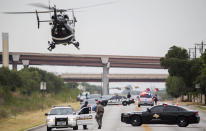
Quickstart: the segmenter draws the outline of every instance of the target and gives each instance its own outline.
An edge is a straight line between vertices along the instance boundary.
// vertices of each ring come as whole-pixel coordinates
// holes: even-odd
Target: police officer
[[[80,114],[89,114],[89,112],[88,101],[85,101],[85,104],[80,108],[84,110],[81,111],[83,112]],[[83,125],[83,129],[85,130],[89,129],[87,127],[87,125]],[[83,109],[83,108],[84,108],[85,109]]]
[[[155,95],[153,99],[154,99],[155,105],[157,105],[157,101],[158,101],[157,95]]]
[[[104,107],[102,106],[100,100],[97,105],[96,112],[96,116],[95,117],[99,127],[97,128],[100,129],[101,129],[102,125],[102,120],[104,112]]]
[[[128,92],[127,97],[129,100],[131,97],[131,96],[130,92]]]

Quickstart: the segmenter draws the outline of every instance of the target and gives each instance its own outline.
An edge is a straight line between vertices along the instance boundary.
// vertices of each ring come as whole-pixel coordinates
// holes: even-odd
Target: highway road
[[[199,124],[191,124],[187,127],[179,127],[176,125],[172,125],[154,124],[156,125],[150,124],[143,124],[143,125],[138,127],[134,127],[129,124],[122,123],[120,119],[121,113],[126,112],[128,112],[136,110],[146,110],[147,107],[143,107],[139,108],[135,105],[125,106],[125,107],[121,105],[113,105],[105,107],[105,113],[103,119],[103,126],[101,130],[102,131],[206,131],[206,113],[202,111],[199,111],[199,114],[201,118],[201,120]],[[94,119],[94,124],[89,126],[88,127],[88,131],[97,131],[100,129],[97,129],[98,126],[95,120]],[[74,129],[70,128],[66,128],[68,129],[53,129],[53,131],[71,131]],[[46,127],[45,126],[43,127],[33,131],[46,131]],[[79,130],[82,131],[83,131],[82,126],[79,126]]]

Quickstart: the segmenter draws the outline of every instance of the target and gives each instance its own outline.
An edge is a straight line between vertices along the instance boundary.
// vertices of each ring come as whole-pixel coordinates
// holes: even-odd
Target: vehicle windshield
[[[50,113],[52,115],[66,115],[73,114],[73,112],[74,112],[72,108],[55,108],[51,110]]]
[[[96,101],[93,99],[88,99],[87,102],[88,100],[88,104],[93,104],[91,105],[96,104]]]
[[[113,96],[109,95],[104,95],[103,94],[102,99],[109,99]]]
[[[88,97],[91,98],[100,98],[102,96],[99,94],[92,94]]]

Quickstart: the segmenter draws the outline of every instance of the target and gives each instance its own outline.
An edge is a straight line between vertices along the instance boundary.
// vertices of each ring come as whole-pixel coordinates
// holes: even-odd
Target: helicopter
[[[77,8],[65,9],[57,9],[55,4],[53,7],[50,7],[50,0],[49,2],[49,6],[47,6],[41,3],[33,3],[28,5],[30,5],[42,8],[47,9],[46,11],[40,11],[24,12],[3,12],[6,14],[36,14],[37,21],[38,25],[38,30],[40,27],[40,23],[43,22],[50,22],[48,23],[52,26],[51,31],[52,41],[48,41],[49,46],[47,50],[52,51],[56,46],[61,44],[64,45],[68,45],[73,44],[78,50],[79,48],[79,43],[75,38],[75,24],[77,21],[77,20],[74,14],[74,10],[77,10],[85,8],[95,7],[104,5],[109,4],[115,3],[114,1],[110,2],[101,3]],[[39,14],[41,13],[50,13],[51,18],[50,19],[52,20],[40,20],[39,18]],[[71,12],[71,16],[70,18],[68,14],[65,13],[67,12]]]
[[[55,5],[52,7],[48,6],[48,7],[42,4],[38,3],[33,3],[35,4],[31,4],[31,5],[39,7],[49,9],[45,11],[37,11],[37,10],[33,12],[3,12],[6,14],[32,14],[32,13],[36,14],[37,21],[38,25],[38,30],[40,27],[40,23],[43,22],[47,22],[52,26],[51,31],[52,41],[48,41],[49,46],[48,49],[50,51],[56,47],[56,45],[60,45],[60,44],[64,45],[68,45],[73,44],[78,50],[79,48],[79,43],[75,38],[75,24],[77,21],[75,16],[74,15],[74,10],[72,9],[57,9]],[[50,13],[51,19],[52,20],[40,20],[39,18],[39,14],[42,13]],[[68,11],[72,12],[72,17],[70,17],[64,12],[70,12]]]

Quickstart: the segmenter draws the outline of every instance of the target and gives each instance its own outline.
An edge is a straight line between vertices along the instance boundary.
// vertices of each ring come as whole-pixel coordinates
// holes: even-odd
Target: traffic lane
[[[206,112],[201,110],[198,110],[192,106],[187,106],[185,107],[189,108],[193,110],[197,110],[199,113],[200,117],[200,121],[199,126],[205,129],[205,131],[206,131]],[[203,129],[203,131],[204,131],[204,130]]]
[[[205,121],[206,113],[201,111],[199,111],[200,119],[200,123],[196,124],[189,124],[189,126],[185,127],[180,127],[176,125],[159,124],[145,124],[147,127],[149,129],[144,131],[206,131],[206,127],[205,123],[206,123]],[[139,110],[144,111],[146,111],[148,107],[149,108],[152,106],[141,106],[139,109]],[[197,110],[191,107],[185,107],[193,110]],[[203,121],[202,119],[203,117]]]
[[[97,123],[95,119],[93,119],[93,124],[92,125],[88,125],[88,130],[94,130],[98,128],[98,127]],[[104,119],[105,115],[106,117],[108,113],[109,115],[109,111],[110,113],[112,109],[113,111],[113,106],[108,106],[106,106],[105,109],[105,111],[103,119],[103,124],[105,120]],[[71,131],[74,129],[70,128],[63,128],[55,129],[55,128],[51,130],[56,131]],[[47,129],[47,127],[45,126],[42,127],[31,131],[46,131]],[[77,130],[83,131],[83,126],[81,125],[77,127],[80,128]],[[115,108],[117,105],[114,106]],[[93,113],[94,115],[96,114],[94,113]]]
[[[128,106],[116,105],[107,106],[109,107],[107,108],[111,108],[109,113],[108,111],[107,113],[106,113],[103,119],[103,125],[102,130],[105,131],[127,131],[125,130],[132,131],[136,131],[138,128],[138,131],[145,131],[145,129],[141,127],[135,127],[135,128],[130,125],[126,124],[121,122],[121,113],[127,112],[131,112],[136,110],[136,105],[132,104]]]
[[[191,125],[191,124],[187,127],[186,128],[182,127],[178,127],[177,125],[173,125],[157,124],[143,124],[142,126],[134,127],[130,125],[132,124],[126,124],[121,122],[121,113],[130,112],[137,110],[145,110],[150,106],[142,106],[139,108],[138,109],[137,105],[131,104],[130,106],[114,105],[109,106],[111,105],[105,107],[105,111],[103,119],[103,126],[101,130],[102,131],[138,131],[136,130],[141,131],[206,131],[202,125],[204,122],[200,121],[203,123],[197,124]],[[89,131],[98,131],[98,126],[94,118],[93,123],[94,121],[93,125],[89,125],[88,128]],[[71,131],[74,129],[70,128],[65,128],[67,129],[55,129],[53,130],[60,131]],[[43,127],[43,128],[34,131],[46,131],[46,127]],[[206,115],[201,113],[200,113],[200,116],[201,118]],[[82,126],[79,126],[79,130],[82,131],[83,131]]]
[[[105,107],[105,112],[103,118],[103,123],[101,131],[123,131],[127,130],[132,131],[136,131],[138,128],[138,131],[145,131],[146,127],[145,128],[140,126],[141,127],[134,127],[130,125],[122,123],[121,120],[121,113],[126,112],[131,112],[136,110],[136,105],[132,104],[130,106],[114,105],[109,105]],[[93,121],[93,125],[88,125],[88,131],[99,131],[97,123],[95,119]],[[53,129],[53,131],[71,131],[74,129],[70,128],[66,128],[62,129],[61,128],[59,129]],[[43,127],[35,130],[33,131],[46,131],[46,126]],[[83,127],[81,126],[79,126],[79,131],[83,131]]]

